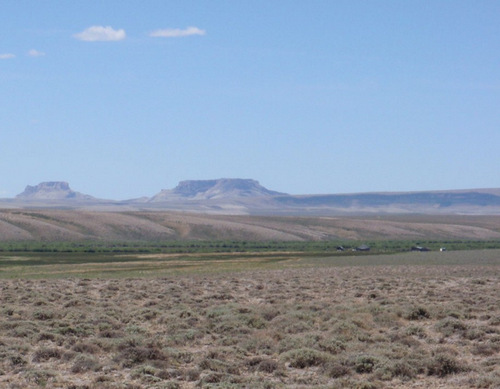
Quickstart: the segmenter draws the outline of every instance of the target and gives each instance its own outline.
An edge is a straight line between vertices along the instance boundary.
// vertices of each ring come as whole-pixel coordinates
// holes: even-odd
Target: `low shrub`
[[[157,371],[154,374],[155,376],[163,380],[167,380],[173,378],[175,378],[181,375],[181,374],[178,370],[174,369],[162,369]]]
[[[488,342],[489,343],[483,343],[475,344],[471,350],[472,354],[476,355],[489,356],[493,355],[499,352],[500,350],[500,344],[496,344]]]
[[[407,327],[405,333],[409,336],[416,336],[419,338],[425,338],[426,336],[425,329],[422,327],[416,325],[412,325],[412,326]]]
[[[239,374],[239,370],[237,366],[231,363],[227,363],[227,362],[216,359],[209,358],[205,358],[200,362],[199,367],[203,370],[209,370],[215,372],[234,374]]]
[[[157,375],[158,371],[157,369],[151,366],[147,365],[141,365],[133,370],[131,373],[131,377],[134,378],[140,378],[144,376],[153,376]],[[164,378],[170,378],[170,376],[166,377]]]
[[[486,333],[485,332],[483,329],[477,327],[473,327],[466,330],[464,334],[464,337],[469,340],[480,340],[484,339]]]
[[[56,359],[60,359],[62,355],[62,351],[60,349],[56,348],[42,348],[34,352],[32,360],[34,362],[44,362],[49,360],[53,358]]]
[[[426,308],[418,306],[419,307],[414,307],[407,312],[405,316],[406,320],[418,320],[429,319],[431,316],[429,312]]]
[[[20,355],[11,355],[9,358],[10,363],[14,366],[22,366],[27,364],[27,361]]]
[[[96,354],[98,353],[100,349],[97,345],[91,343],[87,343],[77,342],[72,348],[73,351],[80,353]]]
[[[328,377],[336,379],[345,376],[350,375],[352,372],[351,367],[346,364],[345,362],[337,360],[333,360],[325,364],[325,365],[322,370],[323,374],[327,375]]]
[[[115,362],[120,362],[124,368],[125,367],[129,368],[137,364],[143,363],[147,361],[167,361],[169,357],[159,349],[155,347],[131,346],[132,347],[123,348],[118,355],[114,358]]]
[[[354,361],[354,368],[356,372],[360,374],[371,373],[378,362],[377,358],[367,355],[361,355],[363,356],[358,356]]]
[[[490,374],[485,376],[481,376],[475,379],[474,383],[474,387],[477,388],[486,388],[484,389],[493,388],[500,388],[500,373],[496,373],[498,374]]]
[[[468,370],[458,360],[449,354],[445,354],[439,353],[433,357],[428,366],[428,375],[435,375],[439,377],[444,377],[448,375],[462,372]]]
[[[54,377],[55,377],[55,375],[52,371],[44,370],[40,370],[36,369],[38,370],[29,370],[25,371],[23,375],[27,382],[37,384],[38,386],[45,387],[50,379]]]
[[[187,369],[184,373],[184,377],[186,381],[191,382],[199,380],[201,372],[201,370],[196,368],[189,368],[191,369]]]
[[[467,330],[467,325],[460,320],[453,318],[450,317],[443,319],[436,323],[435,328],[445,336],[450,336],[455,333],[459,333]]]
[[[71,372],[74,373],[80,373],[90,371],[98,371],[100,370],[102,366],[101,365],[97,359],[93,357],[83,355],[79,355],[76,359],[72,367],[71,368]]]
[[[35,311],[33,314],[33,318],[36,320],[44,321],[46,320],[50,320],[54,318],[54,314],[53,312],[44,310],[45,311]]]
[[[329,355],[323,352],[318,351],[314,349],[306,348],[302,348],[300,349],[292,350],[282,355],[283,359],[289,363],[290,367],[302,369],[312,366],[319,366],[325,364],[329,359]]]
[[[263,307],[260,313],[263,319],[267,321],[271,321],[272,320],[276,317],[280,315],[280,311],[274,307],[270,306]]]
[[[51,333],[45,332],[41,332],[38,336],[37,340],[40,341],[48,340],[51,341],[55,341],[56,339],[56,335]]]
[[[345,343],[340,340],[334,338],[330,338],[328,339],[323,339],[318,342],[318,345],[320,349],[331,354],[337,354],[345,350],[347,348],[346,347]]]
[[[279,364],[276,360],[266,358],[261,361],[258,365],[258,371],[266,373],[272,373],[278,369],[279,368]]]
[[[416,367],[410,362],[405,360],[400,360],[402,361],[397,361],[390,366],[389,369],[394,377],[398,377],[404,379],[410,379],[414,378],[418,375],[418,371]]]

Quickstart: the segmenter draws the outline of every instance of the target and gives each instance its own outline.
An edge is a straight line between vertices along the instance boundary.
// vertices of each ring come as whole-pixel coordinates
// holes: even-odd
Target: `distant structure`
[[[364,244],[359,246],[356,248],[356,251],[370,251],[370,247],[368,245]]]
[[[418,246],[413,246],[412,248],[411,246],[411,251],[416,251],[425,252],[430,251],[430,249],[426,247]]]

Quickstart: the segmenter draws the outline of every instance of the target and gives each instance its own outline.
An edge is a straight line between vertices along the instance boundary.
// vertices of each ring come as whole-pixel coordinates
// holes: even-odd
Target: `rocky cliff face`
[[[260,197],[266,197],[284,194],[279,192],[271,191],[260,185],[258,181],[249,179],[219,179],[215,180],[195,180],[181,181],[178,186],[171,190],[163,190],[149,200],[152,202],[166,201],[175,199],[182,200],[205,200],[218,199]]]
[[[67,182],[58,182],[43,182],[35,186],[28,185],[23,192],[17,195],[15,199],[26,200],[90,200],[94,199],[92,196],[86,195],[72,190]]]

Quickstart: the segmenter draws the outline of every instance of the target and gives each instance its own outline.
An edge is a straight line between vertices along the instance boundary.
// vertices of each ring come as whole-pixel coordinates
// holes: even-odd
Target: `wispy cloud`
[[[119,41],[125,39],[126,35],[125,30],[122,29],[116,30],[109,26],[92,26],[79,33],[74,35],[74,38],[84,41]]]
[[[207,31],[194,27],[188,27],[185,29],[161,29],[151,32],[150,35],[152,37],[159,37],[170,38],[183,37],[197,35],[205,35]]]
[[[5,54],[0,54],[0,59],[11,59],[17,57],[13,54],[9,53],[3,53]]]
[[[33,57],[39,57],[47,55],[43,52],[33,49],[32,49],[28,51],[27,55]]]

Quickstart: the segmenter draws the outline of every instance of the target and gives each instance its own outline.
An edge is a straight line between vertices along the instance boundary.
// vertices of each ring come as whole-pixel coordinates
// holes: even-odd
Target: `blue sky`
[[[0,197],[11,197],[42,181],[68,181],[73,189],[102,198],[124,199],[154,194],[185,179],[254,178],[270,189],[296,194],[419,190],[500,187],[500,18],[499,0],[350,1],[203,1],[133,0],[107,1],[3,0],[0,4]]]

